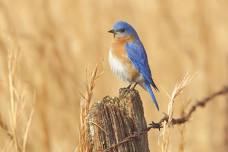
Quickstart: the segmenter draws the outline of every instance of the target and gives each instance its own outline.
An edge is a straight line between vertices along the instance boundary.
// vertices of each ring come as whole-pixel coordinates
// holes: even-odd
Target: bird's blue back
[[[143,76],[146,81],[150,84],[152,83],[152,80],[151,71],[149,67],[147,56],[147,55],[144,48],[143,44],[141,43],[139,39],[125,45],[125,46],[128,56],[134,65],[139,71]]]

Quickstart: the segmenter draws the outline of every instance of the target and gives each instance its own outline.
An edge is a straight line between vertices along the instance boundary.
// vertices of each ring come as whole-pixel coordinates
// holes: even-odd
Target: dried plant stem
[[[184,124],[182,125],[181,125],[179,129],[180,137],[180,142],[178,148],[179,146],[178,151],[180,152],[184,152],[185,150],[185,126],[187,125]],[[185,107],[189,104],[187,103],[186,105],[186,103],[182,105],[181,110],[181,116],[183,117],[185,113]]]
[[[168,113],[167,118],[168,116],[168,121],[166,121],[162,122],[163,126],[163,129],[161,133],[162,138],[161,151],[163,152],[167,152],[169,148],[169,142],[171,130],[170,129],[171,124],[173,117],[174,106],[174,102],[177,96],[181,94],[183,90],[189,83],[192,78],[187,74],[186,74],[181,82],[176,84],[172,93],[170,97],[170,100],[168,106],[168,110],[167,108]]]
[[[24,135],[23,139],[22,152],[26,152],[26,146],[28,137],[29,129],[31,125],[32,120],[34,112],[34,109],[32,109],[30,113],[29,118],[27,122],[27,125],[26,126]]]
[[[80,126],[79,145],[76,149],[75,151],[83,152],[87,152],[88,150],[88,148],[86,144],[86,118],[88,114],[91,103],[91,100],[93,95],[93,91],[95,86],[95,81],[104,73],[97,74],[98,70],[98,67],[96,66],[90,76],[90,80],[88,82],[86,86],[86,91],[84,96],[81,92],[80,109]]]
[[[185,150],[185,125],[181,125],[183,126],[179,126],[181,127],[179,133],[180,131],[180,137],[181,135],[180,139],[180,142],[178,151],[180,152],[184,152]]]
[[[0,127],[4,129],[9,136],[12,142],[13,147],[15,152],[25,152],[26,150],[26,144],[27,142],[29,129],[31,125],[32,118],[34,113],[34,109],[31,110],[28,120],[26,124],[24,133],[23,137],[18,137],[17,130],[18,126],[18,122],[17,122],[22,114],[22,113],[19,112],[24,112],[25,103],[21,101],[23,101],[23,93],[22,95],[18,93],[15,87],[15,79],[14,81],[15,70],[17,63],[17,51],[16,53],[11,50],[8,50],[8,81],[10,100],[9,120],[10,121],[9,128],[8,126],[6,123],[5,124],[1,118],[0,121]],[[19,138],[21,142],[19,142]]]
[[[13,77],[15,68],[16,60],[17,59],[15,54],[12,51],[8,50],[8,70],[9,74],[8,75],[9,91],[10,95],[10,127],[14,143],[14,144],[16,151],[17,152],[19,151],[19,147],[17,133],[16,134],[17,118],[17,107],[18,107],[17,103],[15,99],[15,90],[13,82]]]

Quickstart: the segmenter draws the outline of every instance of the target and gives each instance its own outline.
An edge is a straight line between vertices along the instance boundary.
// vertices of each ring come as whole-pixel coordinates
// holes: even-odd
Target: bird
[[[117,21],[113,26],[111,30],[107,31],[113,34],[113,38],[110,49],[109,48],[108,58],[109,64],[113,73],[117,75],[120,79],[129,83],[128,88],[133,89],[138,84],[148,92],[152,99],[152,100],[156,107],[159,112],[159,106],[153,91],[152,88],[157,91],[159,91],[159,90],[152,78],[152,76],[148,61],[148,59],[146,51],[135,29],[128,23],[124,21]],[[132,88],[131,88],[132,84],[134,84]]]

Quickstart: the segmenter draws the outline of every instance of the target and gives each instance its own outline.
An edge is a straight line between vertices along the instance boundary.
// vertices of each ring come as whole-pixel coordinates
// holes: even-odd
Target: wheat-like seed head
[[[192,78],[193,77],[188,74],[186,74],[180,82],[176,84],[170,96],[169,97],[168,110],[167,108],[168,118],[168,122],[163,122],[163,129],[160,134],[161,138],[162,136],[161,151],[164,152],[168,152],[169,146],[169,142],[171,129],[170,126],[172,125],[171,122],[173,117],[174,105],[175,100],[183,91],[186,86],[191,82]]]
[[[104,73],[102,72],[99,74],[97,74],[98,70],[98,67],[96,66],[93,71],[90,75],[90,79],[87,84],[86,86],[86,90],[84,94],[84,96],[81,92],[80,109],[80,122],[79,139],[79,144],[75,151],[82,152],[86,152],[88,151],[88,147],[86,139],[86,118],[88,114],[90,107],[92,101],[93,91],[95,87],[95,81]]]

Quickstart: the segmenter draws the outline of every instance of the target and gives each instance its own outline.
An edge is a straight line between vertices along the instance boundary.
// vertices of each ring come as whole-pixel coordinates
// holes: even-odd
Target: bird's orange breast
[[[125,46],[123,45],[125,45],[127,41],[125,40],[114,40],[112,44],[112,49],[111,47],[112,55],[115,57],[124,65],[126,69],[129,76],[129,80],[133,81],[133,80],[137,79],[138,75],[139,77],[139,73],[138,71],[134,66],[130,59],[128,57],[127,51],[125,50]]]

